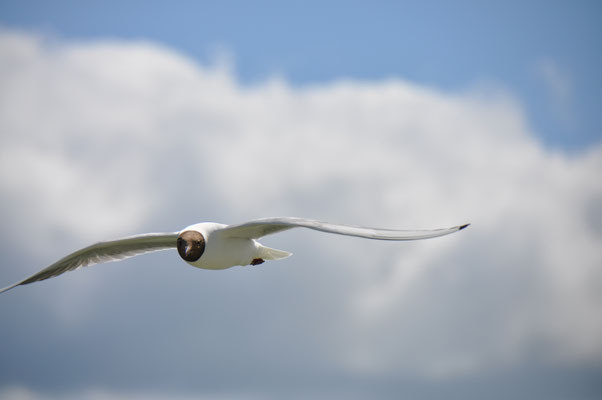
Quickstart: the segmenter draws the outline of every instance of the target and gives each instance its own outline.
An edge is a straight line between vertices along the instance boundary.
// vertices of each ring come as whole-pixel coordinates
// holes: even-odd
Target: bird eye
[[[194,231],[186,231],[181,233],[178,237],[177,242],[177,248],[178,252],[182,259],[186,261],[192,262],[196,261],[200,258],[204,251],[205,247],[205,241],[203,236],[200,232]]]

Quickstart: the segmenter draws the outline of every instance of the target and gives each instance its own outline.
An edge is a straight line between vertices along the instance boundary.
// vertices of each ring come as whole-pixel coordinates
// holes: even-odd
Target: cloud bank
[[[55,280],[17,289],[0,299],[0,317],[4,320],[0,386],[9,394],[102,389],[98,393],[156,389],[168,394],[175,386],[187,393],[261,396],[311,387],[321,393],[344,395],[345,382],[418,380],[437,383],[535,364],[549,366],[596,366],[602,359],[602,253],[599,245],[602,234],[602,146],[595,146],[579,154],[568,155],[544,148],[534,137],[519,102],[501,88],[476,87],[459,93],[444,92],[395,78],[379,82],[338,81],[325,85],[295,87],[278,78],[251,86],[241,86],[227,66],[203,66],[154,43],[106,41],[64,43],[29,34],[2,31],[0,37],[0,193],[2,200],[2,285],[20,279],[68,252],[93,241],[147,231],[174,231],[197,221],[240,222],[254,217],[294,215],[355,224],[399,228],[437,228],[471,221],[471,228],[449,237],[414,243],[389,244],[296,231],[266,240],[267,244],[294,252],[295,256],[283,262],[216,273],[192,270],[167,253],[72,273]],[[69,384],[53,366],[63,363],[74,375]],[[35,353],[47,361],[32,368]],[[397,393],[395,385],[383,394]]]

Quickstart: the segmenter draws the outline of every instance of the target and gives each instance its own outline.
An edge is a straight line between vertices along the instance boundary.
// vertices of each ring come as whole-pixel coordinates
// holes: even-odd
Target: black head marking
[[[204,251],[205,247],[205,240],[203,236],[200,232],[194,231],[186,231],[181,233],[178,237],[177,242],[177,248],[178,252],[182,259],[186,261],[193,262],[198,260],[202,255]]]

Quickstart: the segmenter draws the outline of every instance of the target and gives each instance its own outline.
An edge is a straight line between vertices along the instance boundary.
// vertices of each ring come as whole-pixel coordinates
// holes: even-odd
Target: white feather
[[[401,241],[425,239],[446,235],[461,230],[469,224],[444,229],[424,230],[400,230],[360,227],[328,223],[314,220],[290,217],[260,219],[237,225],[226,225],[214,223],[202,223],[189,226],[182,231],[194,230],[202,234],[206,242],[204,251],[199,259],[189,264],[199,268],[210,269],[223,269],[238,265],[248,265],[258,260],[276,260],[288,257],[292,254],[285,251],[268,248],[255,241],[261,237],[294,228],[302,227],[323,232],[379,240]],[[81,267],[122,259],[145,253],[176,248],[180,232],[172,233],[150,233],[97,243],[74,252],[35,274],[10,286],[0,289],[1,293],[18,286],[50,278]]]

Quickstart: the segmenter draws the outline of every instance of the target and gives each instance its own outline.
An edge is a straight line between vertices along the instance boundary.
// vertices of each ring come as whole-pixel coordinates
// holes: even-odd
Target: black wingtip
[[[470,225],[470,223],[466,224],[465,224],[459,227],[459,231],[460,230],[464,229]]]

